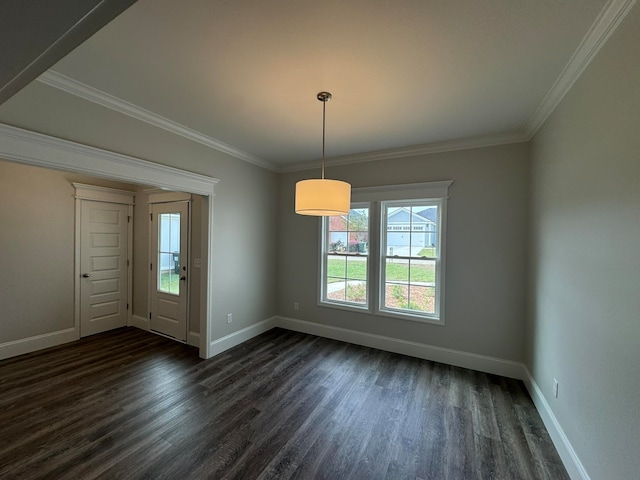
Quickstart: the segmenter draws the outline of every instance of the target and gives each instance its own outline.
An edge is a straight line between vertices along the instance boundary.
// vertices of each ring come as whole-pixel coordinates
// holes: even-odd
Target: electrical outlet
[[[559,383],[554,377],[553,382],[553,391],[555,398],[558,398],[559,388]]]
[[[232,323],[233,320],[232,313],[228,313],[227,316],[227,322],[228,324]]]
[[[299,304],[298,302],[294,302],[294,310],[298,311],[299,309]]]

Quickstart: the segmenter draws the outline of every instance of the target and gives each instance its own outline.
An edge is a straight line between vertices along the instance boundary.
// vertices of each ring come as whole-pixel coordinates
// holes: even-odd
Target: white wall
[[[96,179],[80,175],[15,164],[0,160],[0,344],[61,331],[74,327],[74,288],[75,192],[72,182],[87,183],[133,191],[135,187],[120,183]]]
[[[36,82],[0,107],[1,122],[219,178],[214,205],[214,340],[276,314],[314,322],[526,363],[588,474],[594,479],[634,479],[640,469],[640,371],[640,187],[640,8],[637,4],[531,143],[476,149],[329,168],[328,176],[345,179],[357,187],[453,179],[448,220],[446,326],[436,326],[317,307],[318,220],[293,213],[294,181],[318,175],[317,170],[277,175]],[[63,225],[71,236],[73,200],[67,177],[54,179],[63,189],[46,187],[39,172],[22,173],[10,165],[0,164],[0,245],[4,275],[0,277],[0,343],[72,326],[73,238],[62,232],[52,233],[49,240],[57,246],[50,251],[40,251],[42,226]],[[526,258],[530,253],[529,294],[525,332]],[[552,378],[560,380],[560,396],[556,401],[551,394]],[[226,325],[226,313],[234,313],[234,323]],[[55,201],[40,202],[36,191]],[[299,301],[302,310],[293,311],[293,301]],[[474,233],[480,229],[491,233],[478,237]]]
[[[247,163],[100,106],[36,82],[27,87],[0,107],[0,122],[182,169],[217,178],[221,181],[216,185],[214,203],[213,273],[214,295],[210,300],[213,310],[211,341],[276,315],[276,283],[272,280],[276,267],[276,211],[273,207],[277,202],[277,177],[275,173]],[[226,313],[233,313],[233,324],[226,322]],[[135,297],[136,311],[141,300]]]
[[[0,278],[0,302],[2,309],[0,320],[0,343],[74,327],[74,292],[73,288],[74,272],[74,188],[58,174],[52,183],[49,171],[0,162],[0,256],[2,264]]]
[[[640,83],[640,7],[636,5],[532,141],[532,232],[529,306],[527,334],[527,366],[591,479],[619,480],[637,478],[640,471]],[[554,377],[559,380],[559,398],[553,398],[552,387]]]
[[[446,277],[446,324],[442,326],[352,312],[317,306],[319,225],[318,218],[296,215],[294,211],[295,182],[300,179],[318,177],[319,170],[283,174],[280,180],[279,227],[278,310],[280,315],[323,324],[515,361],[523,362],[523,348],[528,182],[528,146],[523,143],[327,168],[327,177],[349,181],[355,187],[447,180],[453,180],[448,203]],[[295,301],[300,303],[300,311],[292,310]]]

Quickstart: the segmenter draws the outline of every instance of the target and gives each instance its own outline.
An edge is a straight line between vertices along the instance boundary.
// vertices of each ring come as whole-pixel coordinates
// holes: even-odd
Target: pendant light
[[[297,214],[316,216],[333,216],[349,214],[350,210],[351,184],[342,181],[328,179],[324,179],[325,146],[325,132],[326,102],[333,98],[330,92],[321,92],[317,94],[317,99],[323,103],[322,165],[321,178],[298,181],[296,184],[295,203],[295,210]]]

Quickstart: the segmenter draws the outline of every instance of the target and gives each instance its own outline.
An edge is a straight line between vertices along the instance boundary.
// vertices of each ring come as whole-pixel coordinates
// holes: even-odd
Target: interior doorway
[[[211,300],[214,296],[212,276],[213,269],[214,189],[219,180],[211,177],[136,158],[6,125],[0,125],[0,144],[3,159],[19,163],[81,173],[111,180],[144,185],[153,185],[166,190],[189,192],[203,196],[201,237],[202,249],[201,256],[199,309],[201,313],[200,322],[199,349],[201,358],[209,358],[213,353],[211,334],[213,326],[213,306]],[[79,308],[75,308],[75,326],[69,335],[75,336],[79,329]],[[75,305],[79,305],[78,297]]]

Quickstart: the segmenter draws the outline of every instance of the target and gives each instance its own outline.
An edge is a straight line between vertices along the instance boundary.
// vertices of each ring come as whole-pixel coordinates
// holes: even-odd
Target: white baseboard
[[[200,334],[196,332],[189,331],[188,333],[187,340],[187,344],[191,346],[198,347],[199,347],[200,338]]]
[[[276,317],[272,317],[270,318],[225,336],[210,343],[210,350],[211,356],[217,355],[250,339],[267,331],[275,327],[276,325]]]
[[[523,380],[528,391],[558,452],[571,479],[576,480],[590,480],[589,476],[563,430],[541,390],[531,375],[528,369],[525,367],[526,378]]]
[[[150,331],[149,319],[141,316],[135,315],[133,315],[132,320],[131,326],[147,331]]]
[[[0,360],[24,354],[74,341],[80,339],[79,332],[76,328],[69,328],[63,330],[30,337],[0,344]]]
[[[522,380],[526,379],[526,369],[522,363],[440,347],[342,328],[331,326],[285,317],[276,317],[275,326],[287,329],[315,335],[378,349],[420,358],[479,371]]]

